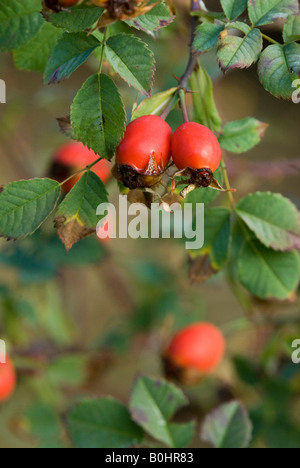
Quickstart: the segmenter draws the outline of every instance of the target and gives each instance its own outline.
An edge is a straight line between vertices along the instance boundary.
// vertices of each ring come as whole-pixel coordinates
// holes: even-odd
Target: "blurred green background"
[[[184,388],[191,405],[178,415],[179,421],[195,416],[200,419],[215,406],[234,397],[242,400],[249,408],[254,425],[253,447],[300,447],[300,367],[291,363],[291,342],[300,335],[299,298],[288,303],[253,301],[252,315],[247,314],[222,273],[203,284],[190,284],[187,257],[182,245],[172,240],[112,240],[103,246],[95,237],[83,241],[67,254],[55,235],[51,218],[44,227],[32,237],[20,242],[8,243],[0,238],[0,338],[5,340],[18,368],[18,385],[16,393],[10,401],[0,406],[0,448],[68,446],[67,434],[63,426],[64,416],[68,408],[82,395],[98,396],[112,395],[126,402],[135,376],[140,372],[152,375],[162,375],[160,353],[173,331],[190,322],[207,320],[221,326],[227,338],[227,356],[217,373],[193,388]],[[269,190],[287,195],[300,207],[299,175],[300,167],[299,140],[299,106],[278,100],[267,94],[259,83],[255,69],[233,72],[223,76],[219,69],[213,52],[200,59],[214,80],[216,101],[224,122],[252,116],[270,125],[263,142],[245,155],[226,155],[232,185],[238,189],[237,198],[255,190]],[[41,74],[16,71],[11,56],[1,54],[0,58],[1,74],[7,85],[7,104],[0,107],[0,162],[1,184],[20,179],[46,175],[56,149],[68,140],[59,132],[56,118],[68,114],[70,105],[79,88],[97,66],[96,58],[92,58],[69,79],[60,85],[43,86]],[[179,77],[185,69],[188,52],[188,1],[175,2],[181,17],[160,34],[159,40],[142,35],[156,55],[157,69],[154,93],[176,85],[172,72]],[[115,76],[129,114],[137,93]],[[181,123],[180,111],[174,111],[168,119],[174,128]],[[112,180],[107,186],[113,201],[118,195],[117,184]],[[227,204],[226,195],[221,194],[217,203]],[[211,2],[210,9],[220,9],[217,2]],[[268,31],[276,37],[280,30],[280,23],[277,30]],[[200,440],[195,440],[192,447],[201,447]]]

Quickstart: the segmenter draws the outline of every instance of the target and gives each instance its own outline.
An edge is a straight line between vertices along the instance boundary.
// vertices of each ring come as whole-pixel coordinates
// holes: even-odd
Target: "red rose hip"
[[[204,126],[194,122],[188,122],[179,126],[175,132],[172,139],[172,154],[173,160],[182,175],[188,177],[188,181],[194,188],[210,186],[214,180],[213,174],[219,167],[221,160],[221,149],[218,140],[211,130]]]
[[[204,376],[214,371],[221,361],[224,355],[225,349],[225,340],[220,330],[215,326],[209,323],[196,323],[179,331],[173,338],[166,349],[163,356],[165,372],[168,377],[187,383],[195,383]]]
[[[7,357],[6,363],[0,363],[0,402],[3,402],[9,399],[13,393],[15,389],[16,383],[16,372],[13,363],[9,357]]]
[[[75,142],[70,142],[60,147],[54,158],[54,163],[51,169],[51,176],[60,182],[66,179],[73,173],[91,164],[100,157],[81,143],[73,141]],[[111,163],[104,159],[103,159],[90,169],[105,183],[108,181],[111,175]],[[83,174],[78,174],[68,181],[64,186],[65,192],[69,192],[80,178]]]
[[[116,151],[116,177],[127,187],[131,189],[150,187],[159,182],[170,160],[171,154],[171,145],[172,131],[170,127],[162,118],[152,115],[148,115],[136,119],[127,126],[124,137],[121,142]]]

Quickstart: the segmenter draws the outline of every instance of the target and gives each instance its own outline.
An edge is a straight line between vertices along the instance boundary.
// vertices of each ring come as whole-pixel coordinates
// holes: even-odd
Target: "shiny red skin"
[[[10,398],[14,391],[16,386],[16,373],[15,368],[11,359],[7,357],[6,363],[0,363],[0,402],[4,402]]]
[[[99,156],[79,142],[71,142],[61,146],[54,158],[54,162],[71,169],[71,174],[91,164],[100,157]],[[104,159],[93,166],[92,170],[105,184],[111,176],[111,172],[112,166],[110,162]],[[64,186],[64,191],[69,192],[80,178],[83,174],[79,174],[68,181]]]
[[[158,116],[152,115],[146,115],[138,118],[129,124],[126,129],[124,137],[116,151],[116,159],[118,166],[130,166],[139,173],[150,175],[159,174],[166,168],[170,160],[171,154],[171,145],[172,131],[169,125],[163,119]],[[151,163],[151,159],[153,159],[155,168]]]
[[[185,328],[178,332],[173,338],[167,349],[166,354],[173,364],[181,368],[192,368],[202,372],[204,374],[208,374],[216,369],[223,357],[225,350],[225,340],[220,330],[215,326],[209,323],[196,323]]]
[[[195,169],[210,168],[214,172],[217,170],[221,162],[221,149],[218,140],[211,130],[204,126],[194,122],[190,122],[180,125],[176,130],[172,139],[172,154],[173,160],[178,169],[182,170],[188,167]]]

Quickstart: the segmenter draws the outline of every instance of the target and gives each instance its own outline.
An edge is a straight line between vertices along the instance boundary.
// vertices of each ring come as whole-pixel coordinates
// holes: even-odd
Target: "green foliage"
[[[269,45],[261,55],[258,66],[259,79],[266,90],[278,98],[282,98],[291,100],[293,89],[292,84],[295,79],[300,76],[300,44],[296,43],[292,43],[284,46],[279,44]]]
[[[230,69],[237,68],[249,68],[252,64],[258,60],[263,45],[261,33],[258,29],[249,29],[243,38],[230,35],[224,35],[219,42],[217,54],[220,67],[224,72]]]
[[[285,43],[291,42],[298,41],[300,40],[300,15],[295,15],[293,16],[289,16],[285,25],[284,24],[283,33],[283,38]]]
[[[220,33],[224,30],[225,24],[221,22],[216,21],[215,23],[203,23],[197,27],[196,33],[193,45],[194,50],[198,52],[205,52],[209,50],[214,47],[217,43],[219,38]]]
[[[169,25],[173,21],[175,17],[171,10],[164,1],[162,1],[148,12],[145,14],[127,22],[128,25],[145,32],[151,35],[155,32]],[[148,3],[155,3],[155,0],[152,0]]]
[[[58,234],[68,250],[77,242],[81,239],[89,235],[95,231],[97,223],[101,218],[96,214],[98,205],[104,203],[108,203],[108,195],[104,185],[100,178],[93,171],[87,171],[84,174],[66,197],[59,207],[57,212],[56,223]]]
[[[231,238],[231,213],[229,209],[218,207],[213,208],[209,208],[205,210],[205,226],[204,224],[205,232],[205,244],[200,253],[209,253],[213,267],[218,270],[224,268],[229,258],[229,250]]]
[[[240,281],[253,295],[262,299],[273,299],[275,298],[283,300],[291,297],[299,283],[300,271],[300,262],[298,253],[294,252],[277,252],[267,248],[258,241],[251,240],[247,239],[244,246],[241,251],[238,260],[238,272]]]
[[[264,135],[268,125],[253,118],[247,118],[245,119],[231,122],[225,125],[219,138],[220,145],[228,151],[235,153],[242,153],[248,151],[260,142]]]
[[[208,127],[215,132],[219,132],[221,129],[222,122],[215,103],[213,91],[213,83],[207,71],[202,66],[198,70],[193,72],[190,79],[190,85],[193,92],[192,96],[193,100],[194,114],[194,121]]]
[[[108,195],[105,186],[99,177],[93,171],[86,171],[84,174],[65,198],[59,207],[56,215],[66,217],[66,221],[70,222],[76,219],[78,223],[82,224],[87,227],[95,227],[100,218],[96,214],[96,210],[99,204],[108,202]]]
[[[144,42],[132,35],[126,34],[119,34],[110,37],[107,42],[105,51],[107,59],[116,72],[131,86],[135,87],[139,91],[144,94],[150,95],[153,83],[155,67],[155,63],[153,54]]]
[[[124,448],[133,446],[142,441],[143,437],[143,431],[132,421],[129,413],[125,406],[119,402],[111,398],[104,398],[97,400],[84,400],[77,404],[70,413],[68,418],[69,428],[72,440],[76,448]]]
[[[67,354],[54,360],[47,368],[46,373],[47,377],[51,383],[55,386],[77,387],[83,384],[86,377],[87,356],[80,354]]]
[[[50,84],[57,83],[69,77],[79,66],[83,64],[96,48],[100,46],[99,41],[93,36],[87,36],[86,33],[64,33],[62,37],[58,41],[53,50],[45,69],[44,78],[45,84]]]
[[[172,88],[165,91],[161,92],[143,100],[139,105],[135,105],[132,112],[132,116],[131,121],[139,117],[146,115],[160,115],[171,102],[173,99],[178,88]]]
[[[221,4],[224,12],[225,13],[228,20],[230,21],[234,20],[238,17],[246,10],[248,1],[246,0],[221,0]]]
[[[15,51],[13,55],[16,67],[21,70],[44,72],[47,63],[49,59],[49,56],[58,40],[62,36],[62,31],[47,23],[44,24],[38,33],[32,39]]]
[[[97,154],[101,155],[102,158],[111,159],[114,154],[116,147],[119,143],[125,130],[125,120],[126,118],[122,100],[118,90],[112,79],[106,75],[102,74],[89,77],[75,98],[71,108],[71,122],[77,138],[90,148]]]
[[[261,26],[272,22],[278,18],[285,18],[294,13],[298,12],[298,0],[250,0],[248,8],[249,12],[249,16],[253,26]]]
[[[288,250],[300,249],[300,220],[298,211],[291,201],[278,194],[267,192],[256,192],[240,200],[236,207],[236,212],[243,220],[247,224],[248,228],[254,232],[256,236],[266,247],[270,247],[275,250],[287,251]]]
[[[8,184],[4,187],[0,193],[0,236],[8,238],[16,238],[25,237],[35,232],[56,207],[61,191],[60,186],[57,182],[50,179],[32,179],[30,180],[22,180]]]
[[[11,51],[19,47],[35,36],[44,23],[44,21],[40,13],[41,5],[40,0],[26,0],[26,2],[18,0],[0,0],[0,51]]]
[[[61,434],[62,430],[59,418],[54,408],[44,403],[38,403],[29,407],[24,415],[24,421],[29,433],[37,439],[39,440],[40,446],[42,448],[61,448],[61,441],[59,437]]]
[[[70,8],[66,11],[62,11],[49,15],[49,20],[54,26],[68,30],[70,32],[80,32],[92,27],[96,23],[100,17],[104,9],[94,6],[79,5],[75,7]]]
[[[201,437],[204,441],[208,442],[214,446],[214,448],[247,448],[251,440],[252,430],[252,425],[245,407],[239,401],[233,401],[223,405],[216,409],[208,415],[206,417],[202,427]]]
[[[194,434],[195,426],[193,422],[184,424],[180,424],[171,423],[170,420],[173,416],[176,410],[187,404],[187,400],[181,391],[173,385],[161,379],[154,379],[147,377],[140,377],[137,380],[132,391],[130,402],[130,410],[133,420],[142,427],[149,434],[154,438],[173,448],[179,448],[187,446]]]

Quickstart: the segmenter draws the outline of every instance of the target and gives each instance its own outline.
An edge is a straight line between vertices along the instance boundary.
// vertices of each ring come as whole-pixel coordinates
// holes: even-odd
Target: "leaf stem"
[[[185,123],[189,122],[189,119],[186,104],[185,95],[185,91],[182,89],[180,89],[179,92],[180,104],[183,116],[184,121]]]
[[[227,168],[224,158],[225,157],[222,157],[221,162],[221,167],[223,175],[225,186],[228,191],[227,193],[232,209],[235,209],[235,203],[233,194],[231,190],[231,187],[228,175]]]
[[[279,42],[278,42],[270,37],[263,33],[261,33],[263,38],[272,43],[278,45],[280,45]]]
[[[78,175],[89,170],[104,158],[100,157],[99,158],[89,165],[84,168],[79,170],[74,173],[69,177],[60,183],[59,185],[62,186],[77,175]]]
[[[102,42],[101,53],[100,59],[99,70],[98,74],[100,75],[102,70],[103,61],[104,57],[104,53],[106,44],[108,28],[106,27],[104,30],[103,38]]]

